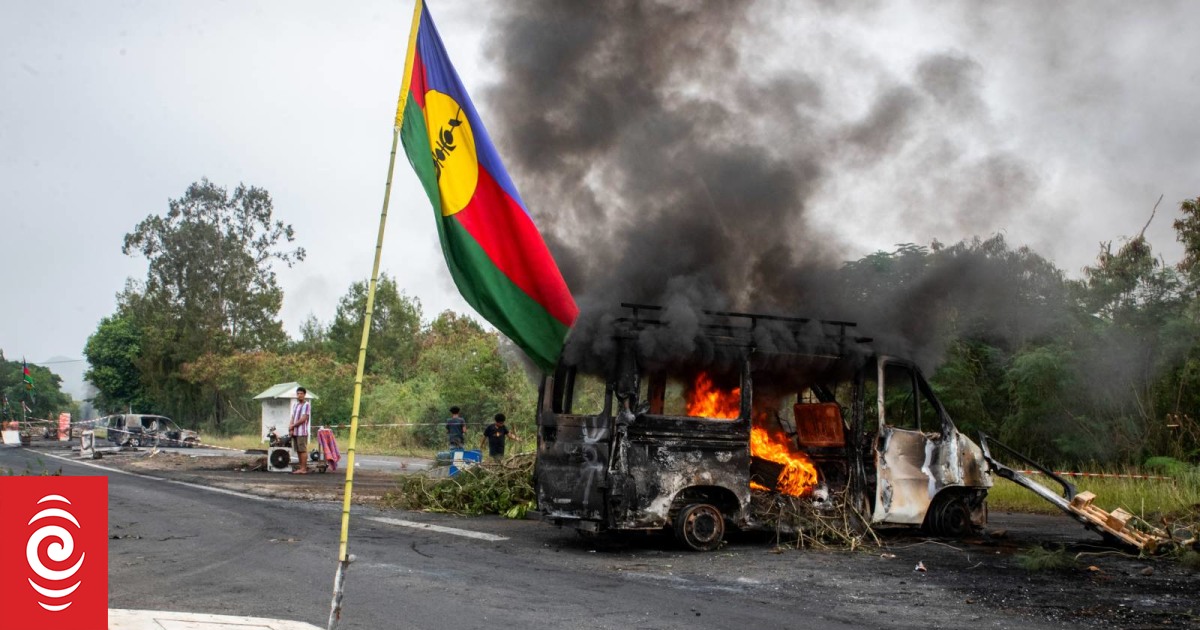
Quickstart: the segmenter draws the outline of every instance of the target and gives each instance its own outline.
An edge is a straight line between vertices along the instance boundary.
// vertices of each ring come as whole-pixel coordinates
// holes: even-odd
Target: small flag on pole
[[[34,382],[32,376],[28,367],[23,358],[23,379],[25,383],[27,390],[32,390]]]

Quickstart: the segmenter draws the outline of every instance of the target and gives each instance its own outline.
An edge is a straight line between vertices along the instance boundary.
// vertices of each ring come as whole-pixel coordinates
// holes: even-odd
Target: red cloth
[[[337,446],[336,439],[331,429],[325,428],[319,428],[317,434],[317,438],[330,471],[336,471],[338,462],[340,461],[340,453]]]

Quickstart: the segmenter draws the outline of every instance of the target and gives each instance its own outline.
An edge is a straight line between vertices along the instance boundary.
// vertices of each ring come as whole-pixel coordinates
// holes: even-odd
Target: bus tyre
[[[717,549],[722,541],[725,530],[724,518],[719,509],[711,504],[690,504],[683,508],[675,518],[674,527],[674,532],[677,539],[688,548],[695,551],[711,551]]]
[[[937,536],[959,538],[973,533],[974,527],[971,520],[970,511],[962,497],[948,496],[943,499],[936,501],[928,516],[927,523],[929,532]]]

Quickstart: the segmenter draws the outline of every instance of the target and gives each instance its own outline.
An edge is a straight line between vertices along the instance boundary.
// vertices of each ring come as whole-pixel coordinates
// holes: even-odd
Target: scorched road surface
[[[887,549],[871,548],[868,552],[784,551],[775,554],[763,540],[741,539],[712,554],[676,551],[667,538],[649,537],[601,547],[543,523],[492,518],[460,518],[355,507],[351,522],[351,552],[358,557],[348,573],[341,628],[624,628],[886,628],[1184,627],[1190,622],[1198,580],[1172,564],[1097,555],[1095,571],[1029,575],[1016,567],[1010,555],[1023,541],[996,544],[947,544],[914,537],[890,537]],[[279,500],[211,490],[105,470],[26,449],[1,449],[0,471],[110,476],[110,607],[287,618],[324,626],[328,613],[340,525],[340,504]],[[1060,525],[1059,541],[1072,546],[1094,538],[1062,519],[1014,518],[1013,530]],[[1158,567],[1154,578],[1137,573],[1144,566]],[[919,560],[927,571],[913,571]]]

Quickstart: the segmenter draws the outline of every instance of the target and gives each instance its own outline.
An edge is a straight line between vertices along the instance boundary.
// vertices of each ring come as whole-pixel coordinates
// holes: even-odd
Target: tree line
[[[982,430],[1046,462],[1140,463],[1157,454],[1191,461],[1200,458],[1200,299],[1200,198],[1181,203],[1173,228],[1185,251],[1180,261],[1168,262],[1154,252],[1144,233],[1101,245],[1095,262],[1074,279],[1028,247],[1013,248],[1000,236],[927,246],[905,244],[846,263],[835,271],[842,304],[864,314],[865,325],[883,332],[879,341],[915,355],[930,370],[932,385],[961,430]],[[368,283],[354,282],[340,299],[332,322],[306,319],[296,340],[288,337],[278,317],[283,295],[272,268],[305,259],[292,227],[276,219],[268,192],[241,184],[232,192],[203,179],[169,204],[166,214],[149,216],[124,237],[123,252],[147,258],[147,277],[127,282],[114,313],[100,321],[83,351],[90,365],[86,377],[99,391],[93,403],[100,409],[164,413],[183,423],[225,433],[257,430],[259,411],[253,396],[276,382],[299,381],[319,396],[314,415],[319,423],[347,422]],[[362,418],[364,423],[417,425],[397,429],[427,445],[440,444],[446,408],[458,404],[477,423],[501,410],[520,425],[532,422],[536,389],[511,344],[464,316],[447,311],[427,319],[418,300],[403,293],[386,273],[379,280],[366,367]]]
[[[1001,236],[928,247],[909,244],[846,264],[840,271],[851,299],[876,327],[893,335],[882,343],[904,346],[933,369],[931,384],[959,428],[973,434],[980,429],[1036,459],[1055,464],[1087,463],[1140,464],[1155,456],[1195,462],[1200,456],[1200,315],[1200,198],[1182,202],[1174,228],[1184,256],[1173,264],[1156,254],[1143,231],[1118,243],[1101,242],[1095,262],[1074,280],[1030,248],[1011,248]]]
[[[4,352],[0,349],[0,421],[19,420],[25,418],[48,419],[56,419],[60,412],[78,414],[78,409],[70,396],[61,390],[62,379],[46,367],[27,363],[23,361],[5,359]],[[32,387],[28,386],[24,376],[24,367],[28,367],[32,381]]]
[[[287,337],[278,316],[283,296],[273,269],[276,264],[291,265],[304,260],[304,249],[294,246],[294,227],[276,219],[269,192],[242,184],[231,193],[205,179],[191,185],[181,198],[170,200],[166,214],[149,216],[124,237],[123,253],[145,257],[149,265],[145,280],[130,280],[118,297],[116,311],[101,321],[83,349],[90,366],[84,377],[99,390],[93,404],[102,411],[134,410],[168,415],[186,425],[226,434],[258,432],[260,409],[253,396],[276,383],[298,381],[318,396],[313,419],[322,425],[349,422],[368,283],[354,282],[339,301],[332,322],[322,322],[312,315],[302,324],[298,340]],[[426,321],[419,300],[404,294],[386,273],[377,284],[361,414],[363,423],[416,425],[386,429],[430,446],[442,443],[440,423],[451,405],[458,405],[477,424],[501,410],[515,418],[532,418],[535,397],[519,364],[504,357],[516,350],[470,318],[446,311]]]

